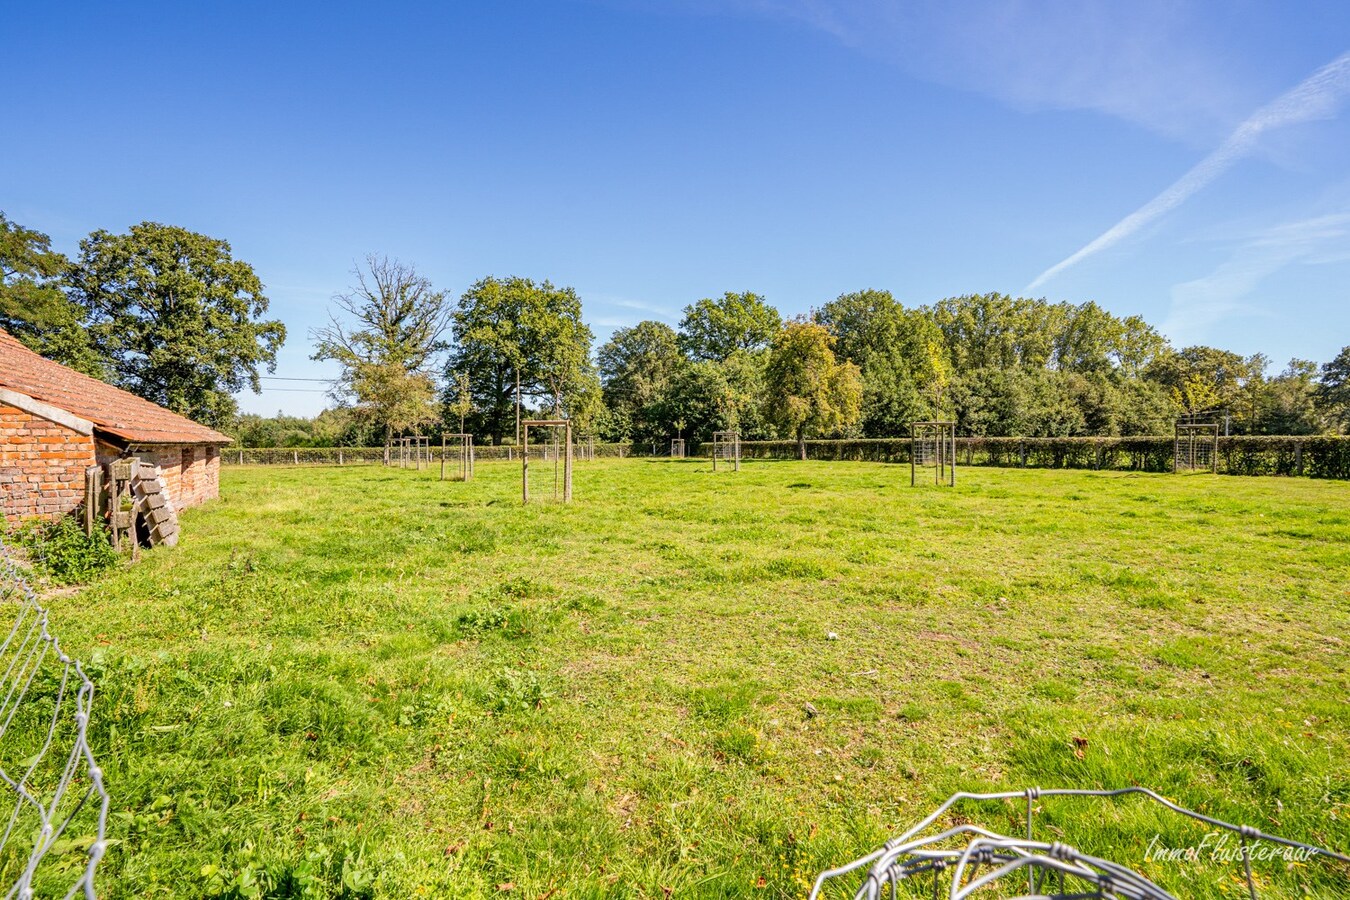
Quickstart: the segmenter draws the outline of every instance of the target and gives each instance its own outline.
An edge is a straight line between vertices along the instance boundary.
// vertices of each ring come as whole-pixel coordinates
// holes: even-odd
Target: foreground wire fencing
[[[1168,811],[1238,837],[1235,861],[1250,900],[1259,900],[1258,881],[1252,869],[1253,857],[1291,859],[1305,863],[1317,858],[1350,864],[1350,857],[1320,847],[1271,835],[1250,826],[1232,824],[1177,805],[1145,787],[1131,787],[1114,790],[1050,789],[1031,788],[1020,792],[954,794],[921,822],[861,858],[819,875],[809,898],[816,900],[831,882],[846,882],[855,900],[874,900],[918,889],[922,895],[960,900],[990,889],[1000,896],[1063,900],[1074,898],[1128,898],[1132,900],[1178,900],[1175,896],[1129,866],[1083,853],[1068,843],[1035,839],[1036,802],[1049,797],[1112,798],[1140,796]],[[975,825],[964,816],[949,811],[959,804],[1019,801],[1025,801],[1025,836],[1010,836]],[[1350,892],[1350,874],[1342,873],[1345,891]],[[946,816],[952,824],[943,830],[936,824]]]
[[[66,654],[49,630],[48,616],[7,547],[0,541],[0,601],[13,621],[0,647],[0,778],[3,782],[5,802],[0,807],[0,888],[5,898],[96,896],[94,874],[105,851],[109,797],[87,739],[94,687],[78,662]]]

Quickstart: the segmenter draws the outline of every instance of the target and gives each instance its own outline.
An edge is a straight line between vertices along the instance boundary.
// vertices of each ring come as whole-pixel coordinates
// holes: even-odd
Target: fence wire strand
[[[49,616],[4,542],[0,539],[0,599],[15,618],[0,646],[0,775],[12,806],[6,816],[0,804],[0,884],[5,899],[57,896],[95,898],[95,871],[105,852],[109,798],[100,769],[88,744],[88,727],[95,687],[78,662],[66,654],[49,628]],[[83,862],[71,857],[83,852]]]
[[[1126,866],[1083,853],[1068,844],[1033,840],[1035,803],[1045,797],[1115,798],[1136,794],[1174,813],[1239,836],[1244,880],[1250,900],[1260,900],[1251,867],[1252,847],[1256,842],[1267,842],[1315,856],[1350,864],[1350,857],[1317,846],[1272,835],[1250,826],[1232,824],[1178,805],[1147,788],[1133,787],[1110,790],[1032,788],[1015,792],[954,794],[922,821],[869,854],[818,876],[809,898],[816,900],[829,882],[864,873],[853,900],[880,900],[887,892],[894,898],[904,882],[931,892],[931,896],[962,900],[1003,880],[1019,879],[1016,897],[1055,900],[1078,898],[1129,898],[1133,900],[1178,900],[1175,896]],[[925,835],[948,810],[960,803],[1026,800],[1026,837],[1007,836],[966,823]]]

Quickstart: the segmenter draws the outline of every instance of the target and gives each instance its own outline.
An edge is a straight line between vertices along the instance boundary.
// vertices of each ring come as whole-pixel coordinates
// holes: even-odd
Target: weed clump
[[[36,573],[57,584],[65,585],[86,583],[119,562],[120,557],[111,545],[109,535],[103,524],[96,525],[93,535],[86,535],[81,525],[73,517],[63,517],[52,522],[33,521],[19,528],[13,535],[19,546],[23,547]]]
[[[540,708],[556,694],[533,672],[507,667],[500,671],[490,694],[491,706],[498,712],[526,711]]]
[[[456,625],[460,633],[466,636],[475,636],[494,631],[506,631],[516,612],[511,606],[489,604],[464,612],[456,620]]]

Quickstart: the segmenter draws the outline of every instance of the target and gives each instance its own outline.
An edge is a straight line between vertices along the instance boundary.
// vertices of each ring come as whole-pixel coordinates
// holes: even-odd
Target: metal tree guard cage
[[[1202,422],[1179,420],[1175,423],[1174,452],[1174,472],[1207,470],[1212,474],[1217,474],[1219,426],[1217,421]]]
[[[553,499],[559,499],[560,481],[559,467],[561,464],[561,498],[563,503],[570,503],[572,499],[572,472],[573,464],[572,429],[571,421],[567,419],[555,419],[553,420],[525,420],[521,422],[522,430],[521,458],[522,462],[522,496],[523,504],[531,503],[529,474],[530,458],[529,432],[531,428],[549,428],[555,430],[561,428],[564,432],[564,447],[562,453],[553,452],[554,474]],[[546,447],[544,460],[548,459]]]
[[[440,480],[444,481],[447,477],[447,458],[449,453],[455,453],[455,469],[451,474],[452,479],[466,482],[473,480],[475,457],[474,437],[470,434],[464,433],[442,434],[442,446],[440,474]]]
[[[684,439],[676,438],[678,439],[672,439],[670,449],[670,458],[684,458],[686,454],[685,447],[685,443]]]
[[[935,484],[942,485],[945,480],[949,486],[955,486],[956,476],[956,449],[955,422],[947,421],[912,422],[910,451],[911,471],[911,486],[917,485],[917,469],[932,467],[934,471]]]
[[[713,471],[717,471],[719,459],[731,463],[734,471],[739,472],[741,455],[740,450],[740,436],[738,430],[724,430],[713,432],[713,438],[712,457]]]

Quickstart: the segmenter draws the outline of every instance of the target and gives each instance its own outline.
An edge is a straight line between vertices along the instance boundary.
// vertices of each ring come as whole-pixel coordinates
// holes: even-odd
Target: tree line
[[[836,364],[856,367],[862,387],[857,417],[809,419],[809,435],[878,438],[907,435],[911,421],[953,420],[961,434],[973,436],[1125,436],[1170,433],[1176,418],[1187,415],[1218,421],[1231,434],[1294,434],[1343,433],[1350,424],[1350,346],[1324,365],[1297,359],[1272,376],[1270,359],[1201,346],[1177,349],[1140,317],[1116,317],[1094,303],[1070,304],[991,293],[948,298],[928,306],[904,307],[887,291],[867,290],[841,295],[803,318],[823,331],[819,356],[805,370]],[[605,403],[603,431],[610,440],[657,441],[674,434],[704,441],[719,428],[739,428],[747,439],[798,438],[776,399],[784,378],[775,366],[789,329],[762,297],[744,292],[687,306],[678,329],[653,320],[616,331],[597,353]]]
[[[469,432],[492,444],[516,440],[520,416],[568,416],[580,431],[604,441],[662,445],[673,437],[706,442],[715,430],[738,429],[745,440],[904,436],[912,420],[951,419],[962,434],[978,436],[1120,436],[1168,433],[1177,417],[1188,414],[1217,419],[1230,434],[1344,433],[1350,425],[1350,346],[1326,363],[1296,359],[1274,374],[1269,358],[1202,346],[1175,348],[1140,316],[1116,317],[1094,303],[1057,303],[992,293],[948,298],[926,306],[906,307],[884,290],[846,293],[791,320],[754,292],[730,292],[687,305],[677,327],[651,320],[617,330],[597,348],[575,289],[515,276],[482,278],[457,297],[436,288],[412,266],[373,255],[354,271],[352,288],[334,298],[328,323],[312,332],[313,358],[338,364],[332,408],[314,418],[240,415],[232,395],[247,387],[259,391],[262,370],[273,371],[286,328],[264,317],[269,303],[253,267],[233,257],[227,242],[159,223],[142,223],[119,235],[100,230],[81,241],[74,261],[52,250],[49,238],[0,215],[0,325],[38,352],[233,434],[247,446],[370,445],[407,433]]]

